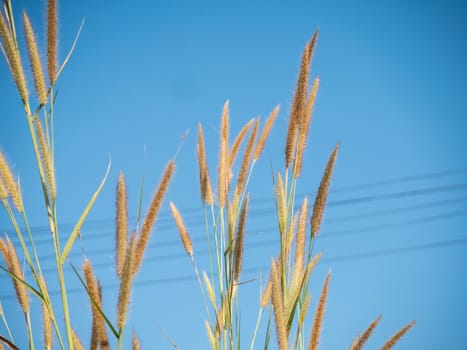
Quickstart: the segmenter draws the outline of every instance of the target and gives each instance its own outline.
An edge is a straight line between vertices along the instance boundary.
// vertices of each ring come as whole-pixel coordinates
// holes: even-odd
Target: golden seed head
[[[318,350],[319,339],[323,322],[325,309],[328,293],[328,286],[330,277],[330,273],[328,273],[322,289],[322,291],[318,303],[314,318],[311,335],[308,350]]]
[[[34,81],[37,96],[39,101],[41,105],[45,105],[47,101],[47,95],[45,79],[42,66],[37,43],[35,35],[29,18],[25,11],[23,13],[24,26],[27,45]]]
[[[48,298],[49,297],[47,289],[47,285],[45,280],[42,275],[39,280],[40,285],[40,289],[46,299],[41,302],[42,312],[43,329],[44,345],[45,350],[51,350],[53,342],[52,321],[49,311],[50,301]]]
[[[93,268],[88,259],[85,259],[82,268],[84,274],[86,285],[89,295],[92,313],[92,323],[93,327],[92,332],[91,344],[97,344],[104,345],[108,344],[108,337],[103,318],[96,306],[102,309],[102,298],[100,285],[94,274]]]
[[[304,262],[306,239],[306,227],[308,212],[308,201],[306,196],[303,201],[302,207],[300,213],[300,217],[298,223],[296,238],[296,243],[294,265],[294,270],[293,281],[297,282],[300,276],[301,276],[304,269]]]
[[[205,323],[205,326],[208,337],[209,342],[212,350],[216,350],[217,348],[216,343],[217,345],[216,339],[210,325],[208,321],[206,319]]]
[[[47,13],[47,63],[49,80],[52,85],[55,81],[56,77],[57,65],[57,0],[48,0]]]
[[[6,186],[3,181],[1,177],[0,178],[0,199],[3,200],[7,199],[8,193]]]
[[[381,348],[381,350],[388,350],[392,348],[405,334],[415,323],[416,321],[414,320],[401,329],[392,336]]]
[[[79,337],[76,333],[74,329],[72,329],[72,338],[73,348],[77,350],[84,350],[84,346]]]
[[[285,233],[287,218],[287,204],[284,184],[280,173],[278,173],[277,178],[277,182],[275,191],[276,193],[276,200],[277,204],[276,205],[278,213],[280,234],[282,235]]]
[[[191,239],[185,225],[182,217],[180,213],[176,207],[173,202],[170,202],[170,208],[179,232],[182,243],[188,255],[193,256],[193,248]]]
[[[50,145],[46,137],[40,118],[35,118],[36,132],[38,137],[40,153],[42,158],[42,163],[45,170],[47,185],[52,200],[56,200],[56,186],[54,166],[53,157],[51,152]]]
[[[155,222],[164,197],[167,191],[172,177],[175,170],[175,163],[171,160],[166,167],[164,173],[151,201],[149,209],[144,219],[140,235],[136,243],[135,253],[134,257],[133,274],[135,275],[138,271],[142,262],[152,229]]]
[[[301,60],[301,64],[296,86],[294,97],[291,110],[291,118],[295,119],[295,124],[299,127],[302,121],[305,104],[308,85],[308,81],[310,65],[310,58],[311,60],[310,51],[311,43],[307,43],[303,51]]]
[[[132,342],[132,350],[141,350],[141,346],[138,337],[137,339],[136,333],[137,332],[133,331]]]
[[[316,197],[313,209],[313,212],[311,220],[311,235],[315,236],[318,234],[322,219],[326,203],[328,192],[333,170],[339,147],[339,145],[336,145],[327,163],[324,174],[321,181]]]
[[[288,350],[288,342],[287,323],[284,306],[283,297],[282,286],[279,268],[278,263],[272,259],[271,268],[272,294],[272,303],[274,311],[274,315],[276,328],[276,334],[278,345],[279,350]]]
[[[2,12],[0,10],[0,36],[3,41],[3,45],[5,49],[5,52],[9,67],[15,83],[21,98],[25,104],[28,103],[28,93],[26,81],[20,55],[11,33]]]
[[[269,304],[271,300],[271,290],[272,288],[271,279],[269,279],[263,292],[260,301],[260,307],[262,308],[266,308]]]
[[[228,163],[228,158],[227,156],[228,152],[228,148],[227,144],[225,140],[221,140],[220,148],[219,152],[218,177],[218,203],[219,207],[223,208],[227,204],[228,190],[228,178],[229,174]]]
[[[376,328],[380,321],[382,316],[380,315],[371,323],[361,336],[356,337],[356,342],[354,346],[354,350],[358,350],[362,349],[374,330]]]
[[[122,172],[120,172],[117,185],[117,196],[116,205],[117,209],[116,222],[116,263],[117,275],[121,277],[124,261],[126,254],[128,234],[128,219],[127,196],[127,191],[124,176]]]
[[[225,141],[228,146],[229,142],[229,101],[227,100],[224,105],[223,108],[221,120],[221,140]]]
[[[234,253],[234,257],[233,278],[235,282],[239,280],[242,268],[243,256],[244,240],[246,221],[247,214],[248,210],[249,198],[249,194],[246,195],[240,214],[240,219],[238,224],[236,236],[235,241]]]
[[[263,130],[261,134],[255,150],[253,159],[256,161],[260,156],[264,148],[267,139],[274,123],[277,117],[279,110],[279,105],[277,105],[271,113],[268,118],[264,126]]]
[[[307,99],[305,109],[303,121],[302,125],[299,127],[297,141],[297,152],[295,164],[294,169],[294,177],[296,178],[300,175],[302,168],[304,151],[305,151],[307,141],[310,127],[312,119],[312,112],[318,89],[319,85],[319,77],[314,80],[313,85]]]
[[[258,131],[259,123],[259,119],[256,119],[255,124],[248,141],[243,157],[240,171],[238,176],[237,183],[236,191],[237,195],[242,194],[245,189],[250,161],[253,153],[255,140],[256,140],[256,136]]]
[[[285,149],[285,164],[286,168],[290,168],[289,167],[292,163],[294,159],[295,148],[296,142],[296,138],[297,130],[295,121],[293,118],[289,118],[288,128]]]
[[[22,271],[20,262],[14,246],[8,237],[6,242],[8,251],[9,266],[10,270],[15,276],[24,281],[25,279],[23,271]],[[13,279],[14,286],[18,302],[22,309],[25,314],[29,313],[29,298],[27,290],[24,284],[17,280],[18,279]]]
[[[19,211],[23,211],[23,205],[22,198],[19,186],[15,181],[12,173],[4,156],[2,152],[0,152],[0,180],[1,178],[7,190],[8,195],[9,194],[14,205]]]
[[[204,281],[208,294],[210,300],[213,307],[215,308],[217,304],[215,295],[214,290],[210,281],[210,280],[205,271],[203,271],[203,277]]]
[[[209,205],[214,205],[214,198],[212,190],[211,183],[208,170],[206,158],[206,154],[204,138],[202,126],[200,123],[198,126],[198,140],[197,151],[199,171],[200,186],[201,198],[203,202]]]
[[[117,308],[117,324],[119,329],[122,330],[124,327],[126,322],[131,292],[131,286],[133,278],[132,269],[133,265],[133,261],[135,249],[135,240],[136,234],[132,234],[128,247],[123,268],[119,292]]]
[[[234,142],[230,151],[229,158],[229,168],[233,168],[232,167],[234,163],[242,142],[247,133],[255,119],[256,118],[252,118],[241,130],[234,141]]]

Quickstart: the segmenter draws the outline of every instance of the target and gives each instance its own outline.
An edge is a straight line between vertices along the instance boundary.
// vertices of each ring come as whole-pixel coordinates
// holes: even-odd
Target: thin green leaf
[[[72,232],[67,242],[61,255],[61,264],[63,265],[67,258],[79,233],[81,228],[89,213],[93,205],[104,185],[107,179],[110,169],[111,161],[109,161],[105,175],[98,188],[91,198],[85,209],[81,215]]]
[[[7,273],[11,277],[17,281],[22,284],[33,294],[39,298],[39,299],[44,300],[42,295],[39,291],[22,279],[14,274],[4,267],[0,265],[0,269]]]
[[[92,303],[96,308],[104,319],[108,326],[109,327],[116,338],[119,338],[119,333],[105,314],[98,304],[92,297],[86,285],[86,284],[77,270],[74,265],[70,263],[71,266],[81,283],[85,289],[87,294],[88,294],[89,298]]]
[[[63,70],[71,57],[72,54],[75,48],[79,37],[83,27],[84,26],[85,18],[83,18],[83,19],[78,30],[71,48],[70,49],[64,61],[60,67],[57,73],[55,81],[57,81],[59,78]]]

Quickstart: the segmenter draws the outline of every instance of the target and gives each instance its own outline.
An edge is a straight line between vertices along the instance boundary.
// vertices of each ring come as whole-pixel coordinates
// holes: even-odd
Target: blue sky
[[[164,331],[184,349],[207,348],[202,301],[192,272],[167,209],[168,200],[173,200],[187,217],[187,224],[195,241],[195,252],[206,247],[195,239],[202,237],[196,156],[196,128],[199,121],[204,125],[211,170],[215,169],[220,114],[225,100],[230,100],[232,132],[237,132],[250,118],[261,115],[263,121],[278,103],[282,107],[264,153],[250,182],[252,215],[249,220],[245,264],[250,277],[258,276],[257,268],[267,264],[278,248],[271,243],[277,236],[273,228],[271,169],[282,170],[285,133],[301,52],[316,28],[320,33],[312,67],[312,77],[319,74],[321,81],[304,167],[297,194],[313,196],[328,156],[337,141],[341,144],[324,223],[315,249],[325,254],[312,279],[313,302],[328,270],[332,271],[326,318],[321,341],[322,349],[345,348],[379,313],[384,316],[367,348],[381,346],[397,329],[416,318],[417,323],[396,348],[437,348],[460,349],[467,345],[467,313],[465,263],[467,248],[467,159],[466,155],[467,109],[465,98],[467,91],[467,5],[461,1],[294,1],[226,2],[96,1],[62,2],[60,6],[60,56],[63,60],[84,17],[86,21],[76,49],[59,83],[59,94],[56,105],[56,167],[58,187],[58,214],[63,224],[62,235],[69,231],[104,174],[109,158],[113,159],[109,179],[83,231],[81,248],[95,263],[104,288],[104,303],[112,315],[116,296],[112,249],[113,245],[115,186],[119,171],[123,169],[129,186],[130,214],[135,218],[142,173],[145,177],[144,209],[167,161],[172,158],[186,129],[190,129],[176,160],[177,169],[147,254],[149,260],[135,282],[130,318],[145,348],[169,348]],[[40,240],[47,239],[45,212],[40,206],[40,193],[26,121],[5,63],[0,64],[0,114],[2,118],[0,146],[20,176],[28,214]],[[260,283],[250,283],[241,291],[244,304],[244,334],[248,339],[250,323],[255,320]],[[86,340],[89,330],[88,309],[83,292],[72,293],[76,327]],[[26,7],[43,44],[44,23],[43,4],[30,1],[14,1],[17,16]],[[81,265],[83,253],[77,245],[71,258],[74,264]],[[14,312],[16,305],[7,298],[3,307]],[[10,229],[4,215],[0,214],[0,228]],[[79,287],[75,277],[70,273],[69,287]],[[2,287],[1,297],[11,295],[10,290]]]

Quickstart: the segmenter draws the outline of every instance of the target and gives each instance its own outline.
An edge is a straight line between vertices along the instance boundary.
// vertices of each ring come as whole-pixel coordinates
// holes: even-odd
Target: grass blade
[[[89,213],[93,205],[104,185],[107,179],[110,169],[111,162],[110,160],[106,170],[105,175],[99,186],[91,198],[85,209],[81,215],[72,232],[67,242],[61,255],[61,264],[63,265],[67,258],[79,233],[81,228]]]

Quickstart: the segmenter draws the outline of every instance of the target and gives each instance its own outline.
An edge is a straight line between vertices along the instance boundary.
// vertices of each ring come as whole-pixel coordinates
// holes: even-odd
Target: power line
[[[448,192],[463,189],[467,189],[467,183],[459,183],[452,185],[438,186],[406,191],[402,191],[383,194],[370,196],[364,196],[351,198],[340,200],[329,200],[327,206],[331,207],[335,206],[359,204],[361,203],[382,200],[402,198],[413,197],[437,193]],[[267,208],[249,212],[254,216],[262,215],[273,212],[272,208]],[[35,245],[38,246],[50,243],[50,237],[48,236],[43,238],[39,238],[35,240]],[[91,237],[94,239],[107,234],[110,231],[105,231],[99,234],[94,233]],[[158,222],[171,220],[169,214],[162,218],[158,217]],[[167,229],[167,226],[160,225],[155,227],[160,231]],[[200,224],[204,222],[198,218],[195,222]],[[186,215],[182,210],[182,215],[186,219]],[[174,226],[170,222],[169,227],[171,228]],[[190,221],[186,220],[186,223],[190,223]],[[14,235],[13,237],[17,239]]]
[[[335,238],[341,236],[356,234],[361,234],[403,226],[431,222],[459,216],[467,215],[467,210],[455,211],[437,215],[433,215],[387,224],[376,225],[353,229],[330,232],[324,232],[320,235],[320,239]],[[180,239],[166,242],[158,242],[157,247],[180,246],[179,252],[156,256],[146,256],[145,259],[146,262],[173,260],[183,258]],[[249,243],[247,248],[253,248],[277,245],[279,242],[275,239],[269,239],[259,242]],[[103,254],[114,255],[112,248],[104,248],[86,253],[94,257],[105,255]],[[265,229],[258,229],[252,232],[247,233],[247,237],[256,236],[264,232],[273,231],[277,230],[277,226],[272,226]],[[208,249],[195,250],[195,256],[204,256],[208,254]],[[93,267],[103,267],[108,266],[108,262],[94,263]],[[206,241],[204,237],[198,237],[192,240],[194,243]],[[52,260],[55,256],[51,255],[46,257],[41,258],[41,261],[48,260]],[[43,273],[54,271],[54,267],[43,269]]]
[[[467,238],[461,238],[459,239],[454,239],[422,244],[413,245],[397,248],[382,249],[370,252],[358,253],[342,255],[321,259],[322,262],[341,262],[365,259],[374,258],[391,255],[407,253],[431,249],[435,249],[466,244],[467,242]],[[196,279],[193,275],[183,275],[185,276],[169,277],[137,281],[132,285],[137,286],[142,286],[168,284],[179,283]],[[269,267],[267,264],[262,266],[249,268],[245,268],[243,273],[257,273],[263,270],[269,271]],[[102,287],[106,290],[119,287],[119,283],[110,283]],[[69,294],[85,291],[81,288],[77,287],[75,288],[70,288],[66,291]],[[0,296],[0,300],[8,300],[15,299],[15,295],[5,295]],[[57,295],[61,292],[58,290],[53,290],[48,293],[51,295]]]
[[[379,187],[386,185],[432,179],[460,174],[467,174],[467,168],[460,168],[458,169],[454,169],[416,175],[409,175],[401,177],[378,181],[331,189],[331,194],[342,192],[349,192],[363,189]],[[95,219],[86,221],[87,226],[91,225],[106,224],[115,222],[114,218],[107,218],[103,219]],[[36,233],[43,232],[49,232],[50,230],[48,226],[34,226],[30,228]],[[182,211],[186,214],[200,211],[198,207],[184,208]],[[74,223],[65,223],[60,224],[59,228],[61,231],[65,227],[73,228]],[[255,204],[263,202],[270,201],[270,198],[260,198],[255,200]],[[349,199],[343,201],[368,201],[368,198],[360,198],[358,199]],[[165,214],[159,215],[159,220],[170,218],[169,214]],[[328,205],[341,205],[340,201],[336,201],[336,203],[332,204],[332,200]],[[14,233],[9,229],[1,229],[0,231]],[[297,196],[302,197],[310,193],[303,193]],[[463,183],[460,188],[465,188],[467,184]],[[450,188],[449,190],[458,189],[456,188]],[[135,216],[131,218],[135,221]],[[440,190],[433,189],[432,190],[438,191]],[[403,194],[399,194],[400,196],[404,196]]]
[[[347,234],[362,232],[374,231],[407,225],[432,221],[465,215],[467,211],[451,211],[451,212],[435,215],[425,216],[418,218],[405,220],[397,222],[372,225],[338,231],[324,232],[322,236],[327,238]],[[438,201],[420,204],[420,205],[398,207],[392,210],[373,212],[368,212],[359,214],[359,217],[363,217],[369,220],[373,216],[396,212],[405,212],[454,203],[467,199],[467,197],[461,197],[448,200]],[[157,242],[157,246],[162,247],[181,245],[178,237],[167,241]],[[108,253],[110,248],[101,248],[87,252],[95,255]],[[272,231],[277,229],[277,226],[272,226],[259,230],[255,230],[257,231],[249,234],[251,235],[256,235],[264,231]],[[174,226],[170,225],[171,226],[158,227],[157,232],[164,232],[170,230],[174,230]],[[51,254],[43,256],[42,260],[50,260],[55,259],[55,255]],[[328,223],[343,221],[340,217],[333,219],[331,218],[325,221]],[[195,243],[205,240],[205,237],[192,237]],[[257,218],[259,214],[249,214]],[[343,217],[344,219],[348,219],[348,217]]]

